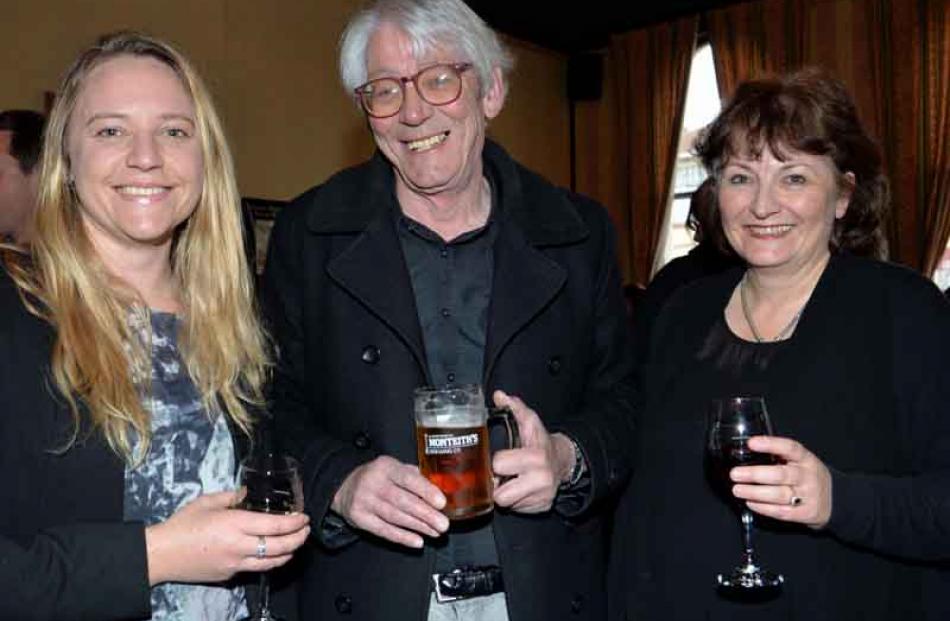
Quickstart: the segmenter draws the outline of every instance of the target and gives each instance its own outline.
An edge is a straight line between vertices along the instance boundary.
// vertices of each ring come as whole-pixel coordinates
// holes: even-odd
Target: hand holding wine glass
[[[747,502],[748,507],[757,513],[778,520],[801,523],[816,529],[823,528],[830,519],[832,510],[832,490],[831,473],[822,461],[800,443],[789,438],[768,436],[750,438],[749,448],[759,453],[772,455],[777,463],[769,466],[741,467],[734,469],[731,474],[732,481],[738,484],[732,488],[736,497]]]
[[[747,441],[753,436],[772,435],[772,427],[765,408],[764,399],[757,397],[736,397],[722,400],[716,399],[711,402],[707,426],[706,446],[708,461],[714,482],[721,486],[741,512],[743,550],[742,563],[727,574],[719,574],[717,578],[721,587],[749,592],[759,592],[780,587],[784,581],[783,576],[764,569],[758,565],[755,558],[753,541],[754,531],[754,520],[752,512],[742,503],[736,502],[731,493],[730,469],[739,466],[766,465],[775,463],[771,454],[757,452],[751,449]]]
[[[253,455],[242,462],[239,473],[239,483],[247,489],[244,496],[237,508],[248,511],[271,514],[290,514],[302,512],[304,500],[299,466],[292,457],[266,451]],[[260,597],[256,610],[243,621],[281,621],[270,611],[270,594],[268,572],[260,572]],[[256,554],[259,559],[268,556],[268,544],[266,536],[259,535]]]
[[[238,572],[268,570],[287,563],[295,549],[304,543],[310,531],[307,515],[268,516],[261,514],[233,511],[234,505],[240,499],[235,491],[201,495],[177,511],[167,520],[146,528],[145,533],[148,561],[149,584],[154,585],[166,582],[217,582],[229,579]],[[254,553],[257,540],[262,533],[269,537],[269,555],[258,559]]]

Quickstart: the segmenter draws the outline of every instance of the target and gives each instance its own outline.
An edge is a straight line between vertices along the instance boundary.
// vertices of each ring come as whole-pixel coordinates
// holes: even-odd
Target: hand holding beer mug
[[[498,422],[505,426],[508,448],[516,448],[520,445],[518,427],[510,410],[506,408],[487,408],[481,387],[475,384],[455,387],[437,388],[423,387],[415,391],[414,402],[418,459],[421,473],[442,491],[447,500],[443,513],[452,520],[462,520],[489,513],[493,508],[493,478],[491,466],[488,425]]]

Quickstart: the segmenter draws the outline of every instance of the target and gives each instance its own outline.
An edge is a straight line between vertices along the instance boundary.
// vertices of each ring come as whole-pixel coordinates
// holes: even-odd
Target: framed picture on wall
[[[255,271],[258,275],[262,274],[266,260],[271,230],[277,215],[281,209],[287,205],[288,201],[269,199],[246,197],[242,201],[245,230],[250,230],[251,234],[245,236],[247,257],[253,262]]]

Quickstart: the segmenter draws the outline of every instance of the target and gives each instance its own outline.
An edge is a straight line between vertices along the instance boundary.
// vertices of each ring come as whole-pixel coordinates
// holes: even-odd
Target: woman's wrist
[[[163,522],[145,528],[145,540],[149,585],[153,586],[172,580],[170,563],[168,562],[166,526]]]

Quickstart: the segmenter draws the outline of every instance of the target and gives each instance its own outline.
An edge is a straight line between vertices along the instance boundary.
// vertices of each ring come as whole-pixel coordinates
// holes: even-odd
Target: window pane
[[[685,223],[691,195],[707,176],[701,162],[691,152],[693,144],[700,130],[711,122],[720,111],[720,102],[711,49],[708,44],[700,47],[694,55],[691,67],[686,99],[683,124],[681,131],[673,181],[673,197],[671,206],[668,211],[661,246],[654,269],[658,269],[674,258],[684,255],[695,246],[690,233],[685,227]]]
[[[938,264],[933,276],[933,280],[942,291],[950,287],[950,245],[948,245],[943,254],[941,260]]]

